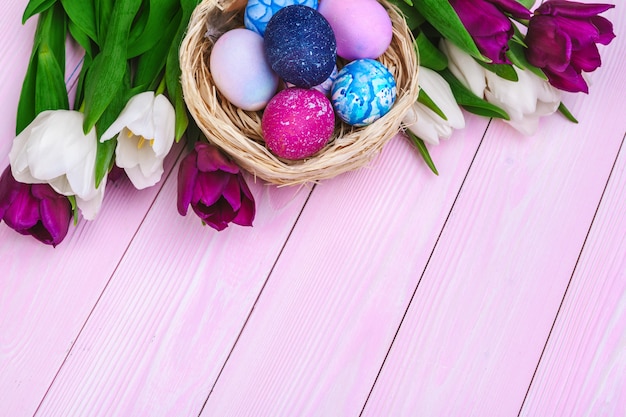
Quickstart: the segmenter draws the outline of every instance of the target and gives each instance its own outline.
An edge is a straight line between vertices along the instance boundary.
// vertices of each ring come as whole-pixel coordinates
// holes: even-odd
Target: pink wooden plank
[[[623,205],[626,200],[626,146],[622,145],[621,153],[605,193],[563,304],[522,410],[521,416],[555,415],[580,416],[626,416],[626,212]]]
[[[151,209],[76,343],[37,414],[43,416],[178,416],[197,415],[264,283],[309,193],[309,189],[277,188],[258,183],[251,186],[259,207],[254,228],[232,227],[220,233],[202,225],[199,219],[193,215],[183,218],[176,211],[176,177],[171,176]]]
[[[65,241],[55,249],[41,244],[30,237],[19,235],[4,224],[0,224],[0,257],[3,261],[3,272],[0,276],[0,389],[2,393],[1,408],[5,415],[15,417],[33,414],[73,344],[79,332],[113,273],[160,188],[159,185],[138,193],[127,180],[109,185],[102,210],[94,222],[81,221],[77,227],[71,227]],[[170,170],[179,149],[166,160],[166,172]]]
[[[488,133],[468,177],[365,409],[365,416],[386,415],[517,415],[573,270],[625,131],[622,106],[625,76],[622,55],[625,45],[622,37],[603,52],[605,65],[595,79],[591,96],[568,97],[567,102],[582,122],[578,125],[569,124],[556,116],[543,122],[540,133],[533,138],[515,138],[506,126],[499,125]],[[626,21],[626,14],[623,8],[609,15],[620,30]]]
[[[249,415],[278,415],[293,416],[316,415],[355,415],[360,411],[435,242],[486,128],[486,120],[470,117],[468,129],[432,151],[442,175],[435,178],[405,138],[397,137],[388,144],[373,166],[323,183],[316,188],[270,279],[203,412],[202,416]]]
[[[109,186],[105,203],[97,223],[81,222],[76,228],[72,228],[65,242],[55,250],[40,244],[31,238],[18,235],[4,224],[0,225],[0,257],[3,261],[3,271],[0,277],[0,390],[2,394],[2,414],[11,416],[32,415],[55,375],[94,304],[102,291],[159,188],[136,194],[127,183],[122,182]],[[1,17],[2,27],[0,66],[0,91],[6,111],[0,115],[0,131],[5,139],[0,144],[0,157],[2,171],[8,162],[7,157],[15,131],[15,116],[18,99],[31,48],[36,19],[31,19],[23,28],[20,22],[26,0],[4,3]],[[72,86],[77,76],[74,69],[80,60],[80,50],[68,43],[67,72],[68,85]],[[113,237],[110,232],[114,224],[121,230]],[[167,166],[172,167],[175,158],[168,158]],[[110,236],[107,241],[100,236]]]

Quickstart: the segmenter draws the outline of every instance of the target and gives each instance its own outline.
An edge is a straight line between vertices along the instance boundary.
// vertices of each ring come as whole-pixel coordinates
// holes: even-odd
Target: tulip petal
[[[241,206],[241,195],[240,184],[239,179],[237,175],[230,175],[227,183],[223,191],[223,196],[230,205],[235,212],[239,210]]]
[[[591,72],[595,70],[601,66],[601,59],[600,54],[596,45],[593,43],[582,49],[576,52],[578,53],[572,55],[571,64],[578,72],[583,71],[587,72]]]
[[[94,220],[98,212],[100,211],[105,193],[106,181],[102,181],[99,188],[95,190],[95,194],[94,194],[89,198],[82,198],[76,195],[76,199],[77,207],[79,208],[84,219],[89,221]]]
[[[132,129],[134,128],[144,126],[151,123],[151,110],[154,99],[154,92],[148,91],[134,96],[130,99],[118,117],[102,135],[100,140],[103,142],[112,138],[116,135],[122,132],[123,128],[130,128],[135,133],[142,135],[153,132],[139,132]]]
[[[588,93],[588,87],[582,75],[575,71],[574,67],[568,67],[565,71],[559,72],[555,72],[547,70],[544,71],[549,80],[552,85],[561,90],[571,92],[581,92]]]
[[[47,232],[50,238],[50,244],[55,246],[63,240],[67,234],[71,220],[71,205],[68,199],[64,197],[55,197],[42,199],[40,203],[40,208],[41,222],[43,227]],[[39,187],[49,189],[48,185],[39,185]],[[35,188],[38,185],[33,185],[33,194],[35,194]]]
[[[462,84],[476,95],[482,98],[484,90],[486,87],[485,70],[468,54],[464,52],[459,48],[448,40],[443,39],[440,43],[440,48],[449,59],[449,69]]]
[[[516,18],[521,19],[530,19],[531,14],[529,10],[519,2],[515,0],[486,0],[495,5],[500,9]]]
[[[154,139],[155,141],[153,146],[155,154],[162,157],[166,155],[170,150],[173,144],[175,137],[175,111],[173,106],[165,96],[158,94],[154,100],[153,114],[153,118],[152,122],[155,130]]]
[[[123,169],[133,185],[137,190],[140,190],[151,187],[158,183],[160,180],[164,171],[162,165],[151,172],[147,173],[142,170],[140,166],[136,166]]]
[[[12,202],[5,212],[3,218],[8,226],[21,233],[26,231],[35,225],[39,220],[39,201],[30,194],[30,185],[21,184],[19,192],[15,194]]]
[[[194,188],[198,172],[196,167],[197,153],[198,152],[192,151],[183,160],[179,166],[177,187],[177,208],[180,215],[184,216],[187,214],[188,208],[192,201],[193,193]]]
[[[115,162],[118,167],[123,168],[132,168],[138,164],[139,154],[140,149],[138,147],[139,137],[131,133],[128,137],[129,131],[124,128],[121,133],[116,147],[116,155]]]
[[[244,226],[252,226],[255,216],[255,203],[253,199],[249,198],[243,198],[241,206],[237,214],[233,219],[232,222],[239,225]],[[241,187],[243,191],[247,186],[242,177],[241,182]]]
[[[598,29],[599,36],[597,42],[604,45],[607,45],[616,37],[613,30],[613,24],[607,19],[603,17],[599,16],[594,16],[590,18],[591,23]]]
[[[211,173],[199,173],[196,179],[194,191],[194,195],[192,201],[192,205],[199,202],[207,206],[210,206],[214,204],[222,197],[223,191],[229,181],[229,177],[226,173],[219,171]]]
[[[615,5],[609,4],[588,4],[564,0],[552,0],[545,2],[535,10],[535,14],[569,17],[572,18],[586,18],[594,16],[607,10],[615,7]]]
[[[239,167],[231,161],[216,147],[203,142],[196,142],[196,148],[198,151],[198,162],[197,160],[198,169],[203,172],[222,171],[233,174],[237,174],[239,171]]]
[[[526,40],[528,47],[526,51],[526,56],[529,62],[536,67],[543,68],[549,67],[553,71],[564,71],[569,64],[572,52],[572,44],[569,36],[558,28],[550,18],[541,16],[536,16],[530,22]]]

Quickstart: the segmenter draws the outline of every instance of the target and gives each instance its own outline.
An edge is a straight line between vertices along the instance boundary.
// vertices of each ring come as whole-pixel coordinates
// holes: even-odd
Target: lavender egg
[[[272,16],[278,12],[281,8],[292,5],[302,5],[317,9],[318,5],[318,0],[249,0],[245,9],[244,16],[244,23],[245,27],[258,33],[264,35],[265,30],[268,23]]]
[[[273,96],[278,88],[279,78],[271,69],[266,59],[264,52],[263,38],[258,34],[247,29],[239,28],[224,33],[216,42],[211,52],[209,63],[211,74],[216,87],[225,98],[234,105],[244,110],[253,111],[262,110]]]
[[[383,116],[392,108],[396,98],[396,83],[394,77],[386,67],[378,61],[370,59],[359,59],[348,64],[340,70],[338,76],[333,85],[332,92],[332,103],[337,114],[342,120],[348,124],[359,127],[369,125]]]
[[[271,18],[267,26],[264,37],[266,55],[272,69],[287,82],[303,88],[310,88],[324,82],[331,74],[336,63],[336,40],[332,29],[324,17],[315,10],[306,6],[294,5],[282,8]]]
[[[349,60],[353,60],[366,58],[375,59],[384,53],[391,44],[393,34],[392,21],[385,8],[377,0],[324,0],[319,3],[318,11],[327,19],[334,31],[337,43],[337,52],[340,57]]]

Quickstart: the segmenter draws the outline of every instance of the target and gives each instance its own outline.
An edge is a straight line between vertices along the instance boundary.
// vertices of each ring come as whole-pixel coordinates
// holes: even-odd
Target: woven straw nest
[[[255,176],[274,184],[289,185],[319,181],[366,165],[399,130],[401,121],[405,113],[416,100],[419,91],[418,82],[418,63],[413,43],[414,39],[401,14],[394,6],[383,0],[379,2],[388,10],[393,26],[393,37],[390,47],[379,59],[394,75],[397,86],[397,99],[390,112],[369,126],[356,128],[338,121],[332,138],[324,148],[310,158],[294,161],[278,158],[265,147],[261,127],[262,111],[254,112],[244,111],[229,103],[219,92],[213,82],[208,64],[212,46],[220,35],[226,31],[243,25],[243,12],[246,0],[203,0],[195,9],[180,50],[183,94],[189,110],[200,128],[210,141],[224,151],[242,168]]]

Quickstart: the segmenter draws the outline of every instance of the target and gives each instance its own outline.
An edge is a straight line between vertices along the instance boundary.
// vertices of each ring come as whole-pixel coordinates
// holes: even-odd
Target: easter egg
[[[392,23],[389,15],[383,6],[376,0],[324,0],[319,3],[318,11],[327,19],[335,34],[337,45],[337,54],[344,59],[353,60],[367,58],[376,59],[386,51],[392,41]]]
[[[238,28],[225,32],[214,44],[209,61],[210,72],[216,87],[223,96],[234,105],[248,111],[256,111],[262,109],[273,96],[278,88],[279,79],[276,73],[271,70],[264,53],[263,39],[259,34],[243,28]]]
[[[326,19],[314,9],[306,6],[294,5],[282,8],[271,18],[267,26],[264,37],[266,55],[272,69],[287,82],[303,88],[310,88],[324,82],[331,74],[336,62],[336,43],[333,31]]]
[[[292,160],[306,158],[316,153],[324,147],[334,132],[334,114],[332,106],[328,98],[318,91],[298,88],[289,88],[278,93],[270,101],[264,111],[261,125],[264,138],[268,149],[276,155],[283,158]]]
[[[328,96],[329,96],[334,82],[338,74],[338,70],[336,64],[331,73],[331,75],[322,83],[312,87],[314,89]],[[294,84],[287,83],[287,87],[294,87]]]
[[[383,116],[392,108],[396,98],[396,83],[394,77],[386,67],[378,61],[370,59],[359,59],[351,62],[341,69],[333,85],[332,92],[332,103],[337,114],[343,121],[351,125],[359,127],[369,125]]]
[[[244,23],[245,27],[258,33],[264,35],[265,30],[268,23],[272,16],[282,8],[291,5],[302,5],[317,9],[318,5],[318,0],[248,0],[244,15]]]

